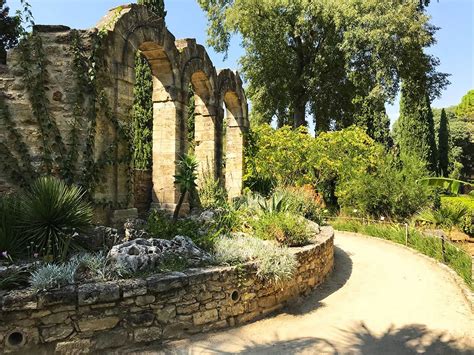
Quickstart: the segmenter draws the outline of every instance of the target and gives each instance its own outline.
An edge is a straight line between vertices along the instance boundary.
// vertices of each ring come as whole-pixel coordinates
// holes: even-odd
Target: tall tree
[[[138,0],[138,4],[147,6],[149,8],[153,11],[159,16],[165,19],[166,15],[164,0]]]
[[[414,51],[413,48],[425,48],[434,43],[435,28],[429,25],[428,17],[420,7],[419,0],[346,0],[198,0],[209,19],[208,43],[218,51],[226,53],[232,34],[237,33],[242,37],[245,54],[241,60],[243,73],[249,84],[247,90],[257,117],[268,122],[274,119],[280,124],[305,125],[307,117],[312,116],[318,131],[349,126],[364,107],[363,103],[366,97],[375,97],[384,102],[394,100],[399,90],[400,79],[409,77],[414,68],[430,64],[422,70],[435,73],[436,60],[425,61],[420,59],[424,51]],[[431,91],[435,92],[446,83],[441,80],[433,80],[429,83],[434,87]],[[380,108],[377,114],[383,114],[383,110],[379,104],[370,109]],[[433,79],[443,78],[434,75]]]
[[[135,79],[136,83],[134,86],[134,101],[132,113],[133,155],[133,165],[135,169],[142,170],[147,170],[151,168],[152,160],[152,131],[153,113],[152,92],[153,88],[152,79],[152,73],[149,65],[147,61],[139,51],[137,51],[135,61]]]
[[[20,16],[9,16],[9,7],[6,6],[6,0],[0,0],[0,64],[6,64],[6,58],[7,50],[12,47],[18,44],[18,39],[21,33],[21,20]]]
[[[441,111],[440,121],[438,135],[438,153],[439,169],[441,176],[448,177],[449,157],[448,159],[449,151],[449,140],[448,121],[446,113],[444,107]]]
[[[426,163],[428,169],[433,172],[437,172],[437,154],[435,136],[433,115],[430,104],[430,99],[428,94],[420,95],[420,91],[405,81],[401,91],[399,123],[397,127],[398,141],[401,153],[414,156]]]

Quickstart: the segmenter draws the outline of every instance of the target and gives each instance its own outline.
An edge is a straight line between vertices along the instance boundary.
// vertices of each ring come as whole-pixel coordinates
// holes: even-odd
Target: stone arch
[[[227,69],[218,72],[218,85],[219,107],[225,107],[226,123],[226,135],[224,151],[225,151],[225,172],[222,177],[224,179],[226,188],[230,198],[241,196],[242,187],[244,151],[245,133],[249,127],[247,102],[242,87],[242,82],[238,74]],[[224,114],[221,108],[221,115],[223,118]]]
[[[198,185],[202,179],[202,173],[209,172],[213,177],[217,177],[217,173],[219,142],[219,129],[220,125],[218,121],[216,96],[217,82],[217,75],[214,67],[208,55],[203,46],[197,45],[194,39],[177,40],[177,46],[180,50],[181,54],[181,87],[186,90],[192,85],[194,91],[195,105],[195,138],[196,144],[195,151],[195,155],[200,164],[198,174]]]
[[[153,186],[153,202],[163,209],[173,210],[177,202],[179,195],[174,183],[174,176],[176,172],[176,161],[185,149],[181,143],[183,134],[180,123],[185,107],[179,72],[179,53],[175,45],[175,38],[167,29],[163,20],[143,6],[133,4],[112,9],[100,22],[96,27],[101,31],[107,31],[105,42],[105,60],[110,77],[109,99],[111,103],[112,112],[119,122],[127,123],[130,119],[130,110],[133,104],[133,96],[135,53],[139,49],[147,59],[152,69],[153,77],[153,170],[152,176]],[[128,179],[126,170],[117,168],[112,183],[115,187],[116,199],[123,200],[123,194],[127,191],[124,181]],[[112,141],[118,137],[111,136]]]

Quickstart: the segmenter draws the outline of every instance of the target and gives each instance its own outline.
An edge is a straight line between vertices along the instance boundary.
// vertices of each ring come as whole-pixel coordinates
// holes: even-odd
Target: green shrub
[[[21,218],[20,225],[21,231],[29,241],[34,243],[34,247],[42,256],[56,260],[64,260],[68,254],[70,246],[76,246],[73,234],[89,226],[92,219],[92,207],[85,199],[83,190],[75,186],[68,186],[62,181],[52,177],[44,177],[36,180],[20,198]]]
[[[200,204],[203,209],[216,209],[226,207],[228,198],[226,189],[222,185],[220,180],[214,178],[209,171],[211,170],[205,170],[202,175],[202,180],[198,192],[199,200]]]
[[[221,237],[217,238],[214,251],[216,260],[221,263],[238,264],[244,263],[250,261],[257,261],[257,275],[261,278],[276,283],[291,279],[297,268],[297,261],[295,256],[288,248],[279,246],[271,242],[252,237],[240,235],[230,237]]]
[[[443,259],[442,244],[442,239],[426,236],[414,228],[409,228],[408,239],[408,246],[416,250],[441,262],[445,262],[449,266],[459,275],[463,278],[468,285],[472,288],[472,263],[471,256],[459,248],[447,242],[445,244],[445,256]],[[367,225],[353,220],[347,220],[337,219],[331,225],[337,230],[354,232],[384,239],[401,244],[405,244],[405,235],[406,231],[405,227],[394,224],[390,225],[376,224],[371,224]]]
[[[0,261],[2,258],[12,259],[26,255],[25,248],[25,240],[22,235],[18,230],[18,218],[20,211],[18,201],[15,196],[0,196]]]
[[[274,194],[282,196],[285,201],[287,206],[286,210],[291,213],[298,214],[321,225],[324,223],[322,210],[321,206],[322,202],[320,198],[311,187],[307,186],[303,187],[279,187],[275,190]]]
[[[178,235],[190,237],[196,245],[206,250],[211,250],[213,246],[213,242],[220,227],[217,221],[208,225],[204,225],[196,220],[190,218],[180,219],[173,221],[171,217],[163,211],[153,210],[148,217],[146,230],[154,237],[169,240]],[[224,217],[221,217],[216,220],[224,224]]]
[[[350,179],[339,185],[336,192],[341,209],[348,210],[356,209],[363,215],[378,218],[382,216],[397,220],[404,220],[410,217],[428,204],[431,193],[431,188],[417,183],[418,178],[425,175],[425,166],[415,159],[408,157],[400,159],[389,154],[377,159],[370,171],[358,171],[352,175]]]
[[[285,212],[278,212],[274,213],[266,213],[264,214],[253,222],[256,237],[266,240],[273,240],[278,242],[279,244],[287,246],[300,246],[308,244],[311,233],[305,221],[300,216]]]

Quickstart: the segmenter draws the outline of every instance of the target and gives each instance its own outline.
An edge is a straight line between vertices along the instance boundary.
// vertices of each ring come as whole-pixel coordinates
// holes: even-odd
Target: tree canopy
[[[433,44],[436,28],[428,23],[429,18],[418,0],[344,0],[197,0],[209,17],[208,43],[219,52],[227,52],[232,34],[239,33],[242,37],[245,55],[240,59],[244,76],[248,83],[248,92],[257,121],[266,122],[276,119],[279,125],[288,124],[295,126],[305,125],[307,116],[312,116],[318,132],[345,127],[355,122],[365,127],[371,136],[377,138],[374,127],[386,127],[384,103],[393,101],[398,91],[401,79],[410,79],[416,82],[423,80],[430,96],[435,97],[447,83],[446,76],[436,71],[437,59],[424,53],[423,49]],[[367,116],[375,117],[375,125]]]
[[[20,16],[10,16],[9,9],[6,5],[6,0],[0,0],[0,64],[6,64],[6,51],[14,46],[18,44],[18,39],[21,33],[21,20]]]

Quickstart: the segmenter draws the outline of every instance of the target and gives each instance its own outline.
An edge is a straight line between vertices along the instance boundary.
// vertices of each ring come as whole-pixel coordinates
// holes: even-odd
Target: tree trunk
[[[173,221],[177,221],[178,217],[179,217],[179,213],[186,196],[187,192],[187,191],[181,193],[178,203],[176,206],[173,216]]]
[[[304,99],[298,99],[294,112],[293,119],[294,120],[293,125],[294,128],[297,128],[301,126],[305,126],[307,125],[306,118],[306,103]]]

